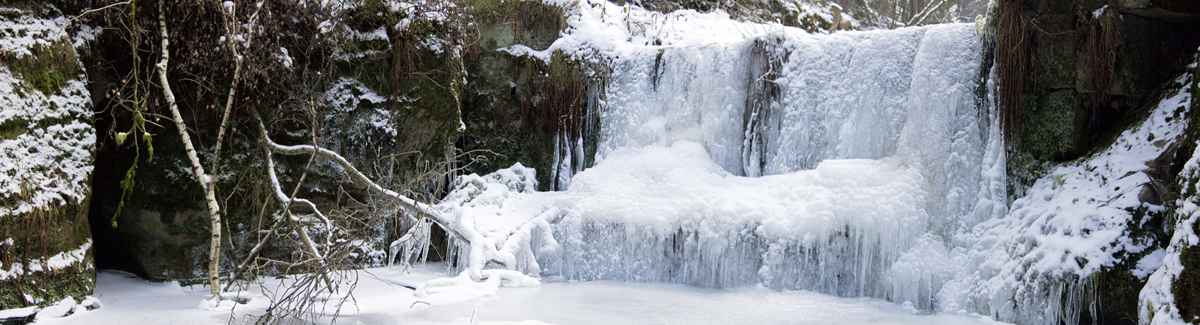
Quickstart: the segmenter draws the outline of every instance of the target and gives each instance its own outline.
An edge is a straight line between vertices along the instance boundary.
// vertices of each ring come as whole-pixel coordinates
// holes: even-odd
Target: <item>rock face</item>
[[[1177,184],[1171,188],[1178,190],[1178,198],[1171,205],[1171,217],[1164,226],[1169,239],[1160,240],[1165,244],[1162,265],[1148,278],[1145,286],[1140,290],[1137,308],[1140,324],[1165,324],[1196,323],[1200,322],[1200,260],[1200,241],[1196,234],[1200,232],[1200,210],[1200,172],[1200,153],[1196,150],[1200,135],[1200,124],[1193,118],[1176,163],[1184,166],[1177,176]],[[1200,110],[1200,100],[1195,96],[1200,90],[1200,68],[1193,62],[1191,80],[1185,80],[1181,90],[1191,93],[1192,100],[1184,104],[1193,112]],[[1183,162],[1187,152],[1192,155]]]
[[[585,165],[589,164],[586,157],[595,155],[595,140],[583,135],[583,125],[590,98],[586,95],[590,77],[580,64],[560,55],[552,55],[549,63],[533,57],[516,55],[504,50],[511,46],[523,46],[536,50],[548,48],[559,36],[559,31],[567,26],[562,8],[533,1],[480,1],[474,7],[480,38],[478,44],[465,61],[467,81],[463,94],[463,120],[467,129],[455,145],[463,151],[487,150],[489,159],[475,161],[466,172],[486,174],[519,162],[536,170],[539,190],[556,190],[555,170],[560,167],[557,163],[573,155]],[[555,140],[563,135],[576,145],[568,146]],[[508,12],[520,14],[500,14]]]
[[[1200,42],[1199,19],[1182,19],[1193,16],[1197,6],[1178,1],[1123,1],[1120,6],[1108,6],[1106,1],[1067,1],[1032,0],[1018,2],[1022,9],[1023,38],[1027,39],[1027,53],[1019,53],[1028,57],[1024,84],[1019,145],[1014,152],[1019,168],[1025,161],[1045,161],[1060,162],[1074,159],[1107,142],[1123,127],[1129,124],[1129,117],[1145,111],[1158,94],[1158,88],[1181,71]],[[1144,15],[1150,11],[1159,12],[1171,8],[1179,19],[1163,19],[1164,15]]]
[[[50,6],[31,5],[18,8],[0,8],[0,151],[0,310],[57,303],[67,296],[80,300],[93,291],[95,274],[92,256],[92,241],[87,218],[87,207],[91,192],[90,182],[93,169],[95,130],[91,123],[91,104],[87,81],[76,55],[74,42],[63,29],[67,22],[57,10]]]
[[[1109,145],[1117,135],[1144,117],[1163,95],[1163,89],[1188,89],[1171,83],[1193,59],[1200,41],[1200,22],[1194,2],[1145,0],[1123,1],[1084,0],[1080,1],[1028,0],[1003,2],[1001,10],[1020,10],[1019,34],[1001,34],[997,37],[1019,37],[1025,40],[1013,49],[996,48],[1024,57],[1020,97],[1019,141],[1008,149],[1009,199],[1023,196],[1033,180],[1043,176],[1053,165],[1077,159]],[[1095,275],[1101,308],[1096,315],[1085,315],[1083,322],[1117,324],[1138,318],[1138,293],[1145,284],[1145,278],[1130,273],[1148,251],[1135,254]],[[1165,152],[1146,173],[1155,178],[1155,192],[1138,196],[1146,203],[1172,205],[1170,198],[1178,189],[1172,185],[1190,153],[1193,140],[1185,140]],[[1145,227],[1144,232],[1129,235],[1156,238],[1153,248],[1166,248],[1171,229],[1164,227]],[[1152,220],[1168,220],[1169,212],[1139,212]]]
[[[549,63],[499,50],[515,43],[541,49],[553,42],[564,25],[563,9],[534,1],[482,1],[454,8],[396,6],[394,1],[351,2],[336,8],[299,4],[273,4],[263,8],[268,37],[260,38],[248,54],[247,71],[234,102],[235,109],[220,163],[213,173],[227,226],[223,266],[226,271],[242,259],[278,207],[272,200],[254,115],[261,115],[275,141],[287,145],[313,143],[342,155],[372,180],[410,196],[428,200],[448,187],[446,180],[459,172],[485,173],[520,162],[541,170],[551,171],[564,155],[583,162],[584,136],[579,131],[588,77],[578,63],[558,55]],[[153,137],[153,157],[145,144],[116,143],[115,135],[133,127],[126,75],[135,70],[153,72],[153,59],[133,63],[125,30],[112,30],[96,37],[94,49],[83,58],[94,93],[98,130],[116,130],[97,137],[97,174],[90,218],[102,267],[123,269],[156,279],[198,279],[204,277],[209,231],[199,184],[194,179],[173,125],[153,117],[165,114],[156,85],[143,85],[149,130]],[[172,36],[173,57],[169,74],[184,117],[207,170],[234,66],[228,51],[221,50],[220,3],[167,2],[166,15]],[[382,265],[388,243],[402,234],[403,219],[365,188],[348,180],[340,167],[318,157],[309,170],[297,196],[313,201],[320,209],[352,215],[364,221],[356,231],[365,237],[352,254],[359,265]],[[280,181],[289,195],[307,162],[307,156],[276,156]],[[156,6],[139,6],[133,18],[138,25],[156,26]],[[292,237],[268,246],[264,253],[285,256],[298,243]],[[79,24],[103,24],[99,17],[129,14],[115,11],[91,15]],[[553,189],[552,171],[538,174],[543,189]],[[556,137],[570,137],[580,146],[556,148]],[[140,47],[157,52],[157,35],[141,35],[151,40]],[[122,183],[131,169],[132,193],[123,196]],[[252,10],[237,10],[240,19],[248,20]],[[77,1],[63,0],[65,6],[82,9]]]

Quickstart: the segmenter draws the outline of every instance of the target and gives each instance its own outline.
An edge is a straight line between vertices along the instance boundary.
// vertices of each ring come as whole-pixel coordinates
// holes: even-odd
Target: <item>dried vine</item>
[[[1106,9],[1098,16],[1094,18],[1089,35],[1088,48],[1089,62],[1089,71],[1091,75],[1092,105],[1093,115],[1097,108],[1108,103],[1110,99],[1109,92],[1112,82],[1112,72],[1117,61],[1122,38],[1117,25],[1118,17],[1114,10]]]
[[[1011,149],[1019,142],[1022,100],[1027,63],[1027,56],[1030,46],[1026,33],[1025,22],[1021,0],[1002,0],[998,8],[996,44],[996,62],[999,75],[999,87],[996,100],[1005,141]]]

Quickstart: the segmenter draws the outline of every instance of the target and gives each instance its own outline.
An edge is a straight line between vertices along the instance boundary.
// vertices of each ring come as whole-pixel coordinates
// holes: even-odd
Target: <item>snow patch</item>
[[[1161,265],[1149,277],[1146,284],[1139,294],[1139,319],[1152,325],[1185,324],[1175,300],[1172,287],[1179,278],[1184,269],[1181,255],[1184,250],[1197,249],[1200,239],[1194,230],[1200,219],[1200,183],[1189,187],[1200,175],[1200,146],[1185,164],[1178,178],[1182,186],[1180,198],[1176,203],[1174,232],[1166,249],[1162,254]],[[1196,85],[1193,75],[1179,80],[1184,85]],[[1192,64],[1188,68],[1194,72],[1200,61],[1199,53]],[[1196,98],[1190,98],[1190,101],[1183,101],[1177,104],[1188,104],[1195,105]],[[1174,97],[1185,96],[1189,91],[1182,91]]]
[[[965,272],[956,277],[938,296],[946,304],[947,312],[960,308],[1023,323],[1044,323],[1064,320],[1070,324],[1092,302],[1086,297],[1093,288],[1088,279],[1104,267],[1110,267],[1122,262],[1126,254],[1137,254],[1154,246],[1153,238],[1135,237],[1130,232],[1142,224],[1132,212],[1147,206],[1138,197],[1153,181],[1147,173],[1149,162],[1159,157],[1180,139],[1186,127],[1190,93],[1179,91],[1162,99],[1146,120],[1122,132],[1111,147],[1083,159],[1056,167],[1045,177],[1036,181],[1025,196],[1014,201],[1009,215],[981,223],[968,232],[955,236],[953,242],[964,249],[955,250],[955,258],[966,262]],[[1154,253],[1138,262],[1138,270],[1149,271],[1155,264]],[[1161,211],[1159,207],[1149,206],[1146,210]],[[1074,297],[1065,303],[1063,297]],[[1184,75],[1179,82],[1190,79]]]
[[[32,259],[27,266],[20,262],[15,262],[10,265],[8,270],[0,269],[0,281],[25,275],[25,270],[29,270],[29,272],[51,272],[84,262],[86,254],[92,245],[92,241],[89,237],[81,246],[74,250],[60,253],[44,259]],[[0,244],[1,245],[11,245],[11,238]]]

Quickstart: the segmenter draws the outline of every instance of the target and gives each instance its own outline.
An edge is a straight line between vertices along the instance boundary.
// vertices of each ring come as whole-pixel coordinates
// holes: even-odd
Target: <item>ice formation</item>
[[[1187,91],[1176,91],[1161,100],[1145,120],[1120,134],[1109,148],[1073,162],[1064,163],[1034,183],[1025,196],[1013,202],[1009,213],[1001,218],[991,219],[953,237],[955,250],[944,256],[963,269],[937,296],[942,303],[941,310],[965,309],[1020,323],[1077,323],[1081,313],[1098,313],[1095,286],[1091,279],[1104,269],[1127,261],[1135,267],[1141,260],[1126,260],[1143,252],[1153,257],[1154,237],[1138,229],[1165,226],[1151,223],[1149,213],[1161,213],[1166,207],[1145,202],[1141,197],[1159,192],[1151,175],[1151,165],[1181,139],[1185,129],[1191,96]]]
[[[948,313],[976,313],[1018,323],[1075,323],[1083,314],[1097,312],[1096,290],[1090,279],[1105,267],[1130,263],[1144,278],[1165,262],[1170,270],[1172,251],[1154,251],[1152,239],[1130,233],[1147,225],[1145,213],[1162,213],[1163,206],[1145,203],[1138,197],[1153,184],[1148,167],[1182,137],[1190,95],[1181,91],[1165,97],[1142,123],[1120,135],[1111,148],[1056,168],[1008,207],[1004,150],[991,99],[993,71],[983,70],[983,41],[971,24],[951,24],[893,30],[811,35],[792,28],[736,22],[721,13],[701,14],[689,10],[664,14],[608,3],[580,2],[569,20],[571,27],[547,50],[516,46],[501,50],[546,59],[555,50],[610,67],[603,90],[597,163],[584,171],[570,155],[561,154],[555,186],[566,191],[542,193],[515,188],[499,174],[463,178],[476,186],[462,186],[439,206],[466,226],[475,225],[499,247],[525,261],[501,267],[559,280],[619,280],[686,283],[715,288],[757,284],[776,289],[803,289],[838,295],[886,298],[914,309]],[[530,241],[530,223],[553,232]],[[559,138],[562,153],[584,139]],[[1150,283],[1167,283],[1161,270],[1150,277]],[[497,173],[532,173],[519,166]]]
[[[686,11],[663,15],[628,8],[581,8],[575,30],[551,47],[568,48],[574,44],[597,51],[612,69],[607,85],[597,166],[578,174],[554,204],[564,210],[553,228],[563,247],[560,256],[544,257],[561,267],[548,271],[573,280],[614,279],[687,283],[717,287],[760,283],[772,288],[805,289],[846,296],[905,297],[927,310],[935,292],[908,282],[939,281],[887,270],[910,249],[945,251],[949,236],[995,214],[984,170],[992,170],[998,145],[989,146],[988,109],[980,95],[982,42],[970,25],[945,25],[897,30],[810,35],[796,29],[734,22],[718,14],[704,15]],[[609,28],[607,35],[627,35],[627,39],[606,39],[590,31]]]
[[[979,204],[986,160],[989,147],[989,113],[981,97],[981,41],[971,25],[947,25],[887,31],[809,35],[797,29],[734,22],[723,15],[684,11],[663,15],[605,3],[580,6],[570,20],[573,28],[549,49],[509,48],[505,50],[541,57],[556,49],[609,64],[612,69],[605,91],[596,167],[555,180],[571,184],[565,192],[526,193],[473,174],[458,181],[463,185],[438,207],[464,224],[494,235],[495,247],[510,247],[515,257],[529,251],[536,259],[503,266],[531,274],[575,280],[613,279],[684,283],[720,287],[762,283],[771,288],[806,289],[848,296],[890,297],[905,290],[884,274],[903,253],[916,246],[945,251],[947,236],[995,213],[992,204]],[[505,245],[503,238],[544,221],[554,236]],[[914,292],[914,300],[930,301],[934,291]],[[562,159],[560,170],[577,170],[570,159]]]

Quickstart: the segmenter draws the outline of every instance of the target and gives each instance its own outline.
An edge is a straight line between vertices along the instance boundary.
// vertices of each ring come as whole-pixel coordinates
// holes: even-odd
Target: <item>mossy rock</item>
[[[562,118],[572,119],[584,115],[580,112],[587,104],[586,92],[587,72],[583,66],[560,52],[553,53],[549,63],[533,57],[515,56],[496,49],[519,44],[538,50],[548,47],[558,36],[565,23],[565,14],[562,8],[537,2],[489,0],[475,4],[473,10],[478,18],[480,40],[467,59],[467,82],[463,94],[463,119],[467,130],[455,144],[462,151],[486,150],[495,154],[487,159],[474,160],[466,172],[486,174],[519,162],[538,171],[537,176],[539,190],[553,190],[554,146]]]
[[[13,240],[9,243],[0,243],[0,268],[10,270],[15,262],[26,266],[21,274],[0,281],[0,310],[30,306],[45,306],[53,304],[65,297],[72,297],[78,302],[86,296],[91,295],[95,285],[95,270],[91,246],[91,234],[87,219],[87,202],[81,204],[75,203],[19,215],[0,217],[0,237]],[[88,245],[82,256],[71,256],[78,261],[61,268],[45,268],[41,271],[30,270],[28,266],[58,255],[80,249],[83,245]]]
[[[1184,249],[1180,254],[1183,269],[1179,276],[1172,285],[1172,292],[1175,297],[1175,302],[1180,314],[1184,320],[1188,320],[1194,324],[1200,324],[1200,289],[1200,246],[1192,246]],[[1192,231],[1195,233],[1200,233],[1200,223],[1194,223]]]
[[[12,37],[29,37],[37,43],[15,52],[28,53],[20,56],[12,52],[0,53],[0,70],[4,70],[0,97],[10,98],[1,109],[6,113],[0,125],[0,159],[6,160],[0,175],[0,244],[0,270],[18,271],[0,275],[0,309],[51,305],[69,296],[79,301],[93,292],[95,276],[90,228],[86,218],[90,197],[90,165],[94,147],[90,137],[95,133],[88,124],[92,118],[87,96],[77,82],[86,80],[81,73],[75,51],[68,38],[49,38],[58,33],[32,30],[34,26],[48,26],[46,20],[60,17],[62,13],[48,4],[25,1],[13,1],[0,8],[0,16],[25,27],[0,30],[0,42]],[[68,262],[46,265],[48,259]]]
[[[15,71],[29,89],[39,91],[47,95],[58,93],[68,80],[75,78],[81,71],[75,52],[71,44],[65,40],[59,40],[48,46],[35,46],[31,49],[32,55],[10,58],[6,58],[7,65]]]
[[[1200,324],[1200,245],[1184,246],[1180,253],[1180,259],[1183,269],[1172,284],[1171,289],[1175,299],[1175,303],[1183,320],[1188,321],[1193,324]],[[1200,113],[1200,98],[1196,97],[1200,94],[1200,67],[1192,70],[1193,75],[1189,85],[1184,85],[1183,91],[1191,92],[1190,114],[1186,140],[1184,141],[1185,147],[1180,151],[1192,153],[1196,151],[1195,146],[1200,137]],[[1196,189],[1200,177],[1187,179],[1180,185],[1188,189]],[[1200,234],[1200,222],[1191,224],[1193,234]],[[1187,197],[1183,200],[1195,202],[1196,197]],[[1178,160],[1185,161],[1190,158],[1181,156]]]
[[[1030,96],[1024,96],[1024,109],[1022,113],[1019,145],[1009,150],[1006,168],[1008,179],[1008,192],[1011,200],[1024,196],[1026,189],[1051,170],[1056,163],[1077,158],[1086,151],[1086,114],[1078,104],[1077,93],[1072,89],[1063,89],[1051,93],[1041,98]]]
[[[1051,93],[1039,99],[1037,105],[1023,111],[1021,118],[1021,125],[1020,147],[1022,151],[1028,153],[1037,159],[1056,161],[1062,161],[1074,159],[1086,151],[1086,113],[1079,108],[1076,90],[1070,89],[1063,89]]]

